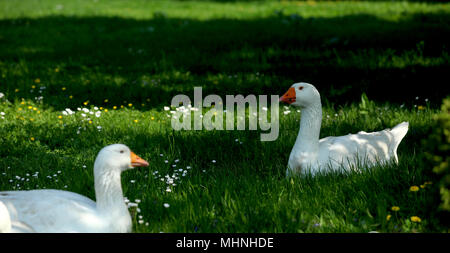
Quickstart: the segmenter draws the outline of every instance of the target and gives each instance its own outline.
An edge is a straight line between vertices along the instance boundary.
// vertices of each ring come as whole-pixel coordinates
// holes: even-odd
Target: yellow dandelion
[[[82,104],[87,105],[88,105],[89,101],[87,101]]]
[[[60,71],[59,68],[55,68],[54,72],[55,71],[57,73]]]
[[[421,222],[421,218],[417,216],[413,216],[409,219],[413,222],[420,223]]]
[[[99,107],[100,110],[103,110],[103,107]]]
[[[32,110],[30,109],[34,108],[32,106],[28,106],[28,109]]]
[[[420,185],[420,188],[424,189],[425,188],[425,184],[421,184],[423,185]]]
[[[20,91],[19,89],[15,89],[15,91],[16,93]]]
[[[18,108],[19,111],[23,110],[21,109],[23,108]]]
[[[65,91],[66,89],[66,87],[62,87],[62,91]]]
[[[414,185],[415,186],[411,186],[409,190],[409,191],[413,192],[417,192],[419,189],[419,187]]]
[[[108,108],[107,110],[105,107],[104,112],[108,112]]]
[[[152,120],[156,119],[152,116],[151,119]]]
[[[34,121],[34,119],[32,118],[30,118],[30,121]]]
[[[92,124],[92,121],[90,119],[89,124]]]
[[[137,123],[138,123],[138,120],[135,119],[134,122]]]
[[[33,81],[36,83],[40,83],[41,82],[39,78],[37,78]]]
[[[418,110],[423,110],[426,108],[424,106],[420,105],[416,108],[418,108]]]
[[[428,181],[423,183],[426,185],[431,185],[433,183],[430,181]]]
[[[120,108],[124,108],[123,104],[122,106],[121,104]]]
[[[37,87],[34,85],[32,85],[31,88],[34,89]]]
[[[145,105],[146,104],[142,103],[141,106],[144,107]]]
[[[73,99],[73,96],[71,95],[70,94],[69,99]]]
[[[400,210],[400,207],[398,206],[393,206],[392,205],[391,210],[396,212]]]
[[[106,99],[104,101],[105,103],[109,103],[107,102],[110,100]]]
[[[35,107],[31,108],[35,111],[38,109]]]
[[[42,112],[38,111],[36,112],[39,114]]]
[[[26,103],[24,102],[23,100],[21,103],[22,105]]]
[[[60,115],[57,117],[60,119],[62,119],[62,116]]]
[[[113,110],[116,110],[117,108],[117,106],[113,106]]]
[[[131,107],[132,107],[132,103],[129,103],[128,106]]]
[[[31,141],[35,141],[35,138],[33,137],[30,138]]]
[[[392,216],[389,214],[386,216],[386,221],[389,221],[390,220]]]

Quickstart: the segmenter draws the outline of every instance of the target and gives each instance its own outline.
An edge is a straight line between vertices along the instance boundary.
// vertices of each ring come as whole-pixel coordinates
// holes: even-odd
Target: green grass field
[[[397,2],[335,2],[257,1],[243,2],[199,1],[78,1],[36,0],[10,1],[0,0],[0,92],[4,94],[0,101],[0,190],[59,189],[76,192],[94,199],[93,164],[98,151],[110,143],[124,143],[151,165],[123,173],[122,184],[125,196],[139,207],[130,208],[135,232],[426,232],[448,231],[437,207],[440,202],[435,176],[426,162],[422,140],[428,138],[434,114],[438,112],[442,99],[449,95],[448,82],[450,31],[450,4]],[[260,142],[260,131],[173,131],[165,106],[169,106],[173,96],[181,93],[192,97],[194,86],[203,86],[203,95],[272,94],[282,95],[293,82],[311,82],[321,92],[324,109],[321,137],[385,129],[403,121],[410,121],[410,129],[398,150],[400,164],[365,170],[361,173],[333,174],[287,180],[285,174],[288,158],[298,132],[300,113],[297,108],[280,106],[280,137],[274,142]],[[365,106],[360,101],[364,92],[372,102]],[[67,107],[77,113],[70,115],[62,114]],[[420,222],[410,220],[414,216],[420,217]],[[417,186],[419,191],[411,191],[411,186]]]

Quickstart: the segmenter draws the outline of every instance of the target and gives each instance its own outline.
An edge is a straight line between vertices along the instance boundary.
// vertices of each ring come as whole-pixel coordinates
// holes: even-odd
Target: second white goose
[[[322,117],[322,111],[320,95],[316,88],[312,84],[304,83],[297,83],[292,85],[289,89],[280,99],[281,101],[301,108],[301,116],[299,132],[295,143],[289,157],[287,172],[286,173],[288,177],[296,174],[310,173],[314,175],[321,171],[334,170],[348,170],[357,169],[359,166],[364,165],[369,167],[378,164],[385,164],[392,161],[398,163],[397,149],[401,141],[408,131],[408,122],[403,122],[399,124],[392,129],[386,129],[381,131],[368,133],[362,131],[356,134],[335,137],[333,136],[319,139]]]

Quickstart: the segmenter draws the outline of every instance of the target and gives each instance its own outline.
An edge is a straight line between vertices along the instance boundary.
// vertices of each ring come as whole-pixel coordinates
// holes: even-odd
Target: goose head
[[[315,105],[320,104],[320,95],[317,89],[313,85],[308,83],[300,82],[301,83],[296,83],[291,86],[285,94],[281,97],[279,101],[283,102],[302,108],[306,108]]]
[[[136,167],[145,167],[149,165],[149,163],[132,152],[126,145],[120,144],[112,144],[101,149],[95,161],[94,168],[102,168],[115,169],[121,172]]]

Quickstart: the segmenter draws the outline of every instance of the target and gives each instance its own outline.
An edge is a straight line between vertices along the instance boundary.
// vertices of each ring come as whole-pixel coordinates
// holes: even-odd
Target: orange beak
[[[135,154],[134,152],[131,152],[131,165],[134,167],[145,167],[149,166],[149,163]]]
[[[287,92],[279,99],[280,102],[284,102],[290,104],[295,102],[296,100],[296,95],[295,90],[292,86],[291,88],[289,88]]]

